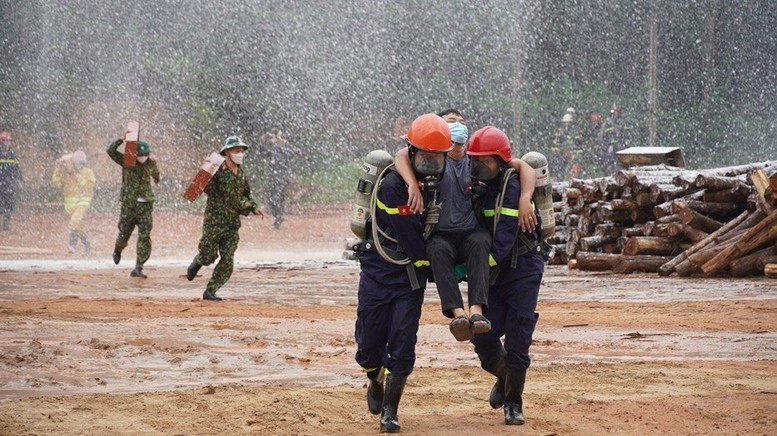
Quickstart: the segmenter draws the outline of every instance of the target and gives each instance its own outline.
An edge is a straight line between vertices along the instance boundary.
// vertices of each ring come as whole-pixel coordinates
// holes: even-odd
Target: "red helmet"
[[[2,131],[1,133],[0,131],[0,141],[11,141],[12,139],[10,132],[6,131]]]
[[[406,135],[406,139],[412,146],[422,150],[437,152],[448,152],[453,148],[450,129],[443,118],[433,113],[429,113],[418,117],[413,121]]]
[[[467,154],[473,156],[497,155],[505,162],[509,162],[512,158],[510,144],[509,140],[506,134],[498,128],[491,126],[487,126],[478,130],[470,137],[467,148]]]

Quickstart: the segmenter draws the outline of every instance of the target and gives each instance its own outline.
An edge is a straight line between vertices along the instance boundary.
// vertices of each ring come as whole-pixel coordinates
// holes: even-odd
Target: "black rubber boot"
[[[134,270],[130,273],[130,276],[133,277],[147,278],[147,277],[143,272],[142,267],[138,266],[136,266]]]
[[[10,215],[6,214],[4,214],[3,217],[2,230],[5,231],[9,231],[10,229]]]
[[[489,395],[489,404],[493,409],[497,409],[503,406],[505,401],[505,380],[507,375],[508,369],[504,358],[500,358],[497,362],[488,372],[496,376],[497,379]]]
[[[400,425],[398,421],[398,406],[406,383],[407,375],[399,376],[391,374],[386,377],[380,425],[381,433],[398,433],[400,430]]]
[[[384,372],[382,368],[379,368],[374,374],[368,373],[369,382],[367,392],[367,402],[369,411],[374,415],[380,414],[383,402],[384,394]]]
[[[121,257],[121,251],[114,250],[113,255],[112,254],[114,264],[118,265],[120,261]]]
[[[71,254],[75,253],[78,241],[78,234],[77,230],[71,228],[70,233],[68,249],[68,253]]]
[[[201,269],[202,265],[198,263],[195,258],[189,266],[187,270],[187,279],[188,281],[192,281],[196,276],[198,271]]]
[[[219,297],[213,292],[206,290],[203,294],[203,300],[217,301],[221,301],[224,300],[220,297]]]
[[[525,419],[522,410],[522,395],[524,388],[526,375],[526,371],[519,371],[510,369],[505,380],[505,401],[504,405],[505,425],[524,425]]]
[[[83,257],[87,257],[88,256],[90,252],[91,246],[85,233],[81,232],[80,235],[80,239],[83,245],[83,251],[82,255]]]

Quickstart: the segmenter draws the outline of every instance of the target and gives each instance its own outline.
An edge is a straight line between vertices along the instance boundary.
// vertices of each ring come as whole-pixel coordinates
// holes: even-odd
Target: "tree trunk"
[[[627,241],[623,251],[623,255],[655,255],[662,256],[671,255],[678,247],[677,242],[671,239],[658,237],[632,237]]]
[[[576,265],[577,269],[592,271],[599,271],[612,270],[613,266],[620,260],[621,255],[615,254],[596,253],[586,252],[579,252],[576,257],[577,262]]]
[[[747,254],[768,244],[773,244],[777,238],[777,211],[774,211],[738,239],[734,246],[720,253],[702,266],[702,270],[707,274],[711,274],[725,269],[729,264],[734,259]]]
[[[759,274],[763,271],[759,266],[760,260],[776,254],[775,247],[772,246],[758,251],[731,262],[729,268],[732,276],[737,277],[741,277]]]
[[[657,272],[661,266],[671,259],[669,257],[659,256],[639,255],[641,256],[624,256],[613,266],[613,272],[618,273],[625,274],[637,271],[644,272]]]

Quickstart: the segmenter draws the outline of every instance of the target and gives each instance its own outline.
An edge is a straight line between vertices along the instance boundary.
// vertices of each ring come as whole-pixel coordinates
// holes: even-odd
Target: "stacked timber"
[[[772,258],[777,255],[777,222],[767,221],[777,202],[777,160],[754,164],[702,170],[691,170],[663,165],[640,167],[619,171],[611,177],[573,181],[553,186],[556,232],[548,241],[557,250],[551,264],[568,264],[570,268],[590,270],[609,270],[622,273],[637,271],[656,272],[666,275],[676,272],[681,275],[726,273],[738,276],[752,274],[772,274]],[[757,234],[747,233],[758,226],[768,229]],[[714,258],[716,263],[704,266]]]

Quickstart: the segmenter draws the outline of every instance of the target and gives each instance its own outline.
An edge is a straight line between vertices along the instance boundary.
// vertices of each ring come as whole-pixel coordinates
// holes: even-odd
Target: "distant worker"
[[[265,140],[269,143],[269,157],[267,177],[265,181],[265,190],[270,211],[275,219],[272,228],[279,229],[284,220],[286,194],[290,181],[291,174],[290,173],[291,150],[289,142],[281,136],[282,132],[279,130],[276,132],[269,132],[264,135]]]
[[[531,362],[529,351],[538,316],[536,309],[540,285],[544,270],[544,257],[548,246],[540,241],[539,226],[524,227],[519,219],[523,212],[515,209],[521,198],[531,198],[532,192],[525,189],[510,168],[511,151],[508,137],[500,130],[490,125],[475,132],[470,140],[467,153],[470,157],[471,175],[477,185],[473,186],[474,204],[482,226],[493,234],[488,264],[492,266],[487,308],[484,312],[493,325],[489,332],[473,336],[472,340],[483,369],[497,377],[489,399],[490,405],[494,408],[504,407],[505,425],[524,425],[522,394],[524,390],[527,370]]]
[[[203,300],[221,301],[223,299],[215,294],[231,277],[234,267],[234,255],[239,243],[240,216],[253,214],[265,217],[252,197],[248,180],[242,165],[248,145],[236,136],[229,136],[219,151],[226,159],[207,184],[204,191],[208,197],[203,222],[203,231],[200,240],[197,254],[187,270],[187,280],[192,281],[202,266],[210,265],[219,257],[218,262],[203,294]]]
[[[83,151],[79,150],[73,153],[62,156],[58,161],[52,177],[52,187],[56,189],[62,189],[65,212],[70,216],[69,227],[70,231],[68,248],[68,252],[72,254],[76,252],[78,241],[83,243],[83,257],[89,256],[90,244],[82,225],[83,220],[90,206],[93,197],[96,180],[94,173],[87,165],[87,157]]]
[[[602,160],[604,165],[605,175],[612,175],[617,169],[617,159],[616,152],[623,150],[629,147],[632,139],[631,133],[631,128],[622,113],[622,109],[621,105],[616,103],[611,108],[610,115],[605,121],[602,127]]]
[[[555,164],[550,174],[557,174],[560,180],[568,180],[579,177],[580,173],[580,168],[578,156],[582,150],[582,136],[577,122],[576,111],[570,106],[562,117],[561,124],[557,131],[553,145],[553,160]]]
[[[137,152],[136,165],[132,167],[124,165],[124,155],[116,149],[125,141],[120,138],[109,145],[107,152],[112,160],[122,167],[122,184],[120,197],[121,211],[118,225],[119,233],[115,243],[113,258],[114,263],[118,265],[120,261],[122,253],[136,226],[138,230],[136,261],[135,268],[131,271],[130,276],[144,278],[148,277],[143,273],[143,266],[150,256],[152,246],[150,234],[153,226],[153,205],[155,198],[151,183],[152,178],[155,183],[159,183],[160,176],[156,161],[150,156],[151,148],[146,141],[137,141]]]
[[[2,231],[9,231],[11,218],[15,205],[16,190],[22,181],[22,172],[17,158],[11,147],[12,136],[7,130],[0,132],[0,212],[3,216],[2,223]]]
[[[413,214],[408,207],[408,187],[398,173],[391,171],[377,186],[375,213],[370,224],[389,237],[374,242],[377,248],[359,252],[360,272],[355,340],[357,344],[356,361],[368,376],[367,401],[369,412],[380,415],[380,432],[399,433],[398,408],[408,375],[413,371],[418,330],[428,273],[429,261],[425,248],[424,229],[426,215]],[[412,167],[418,179],[439,178],[445,166],[445,154],[452,148],[450,129],[441,117],[430,113],[418,117],[412,122],[405,138]],[[437,184],[427,184],[424,189],[425,201],[432,202]]]

